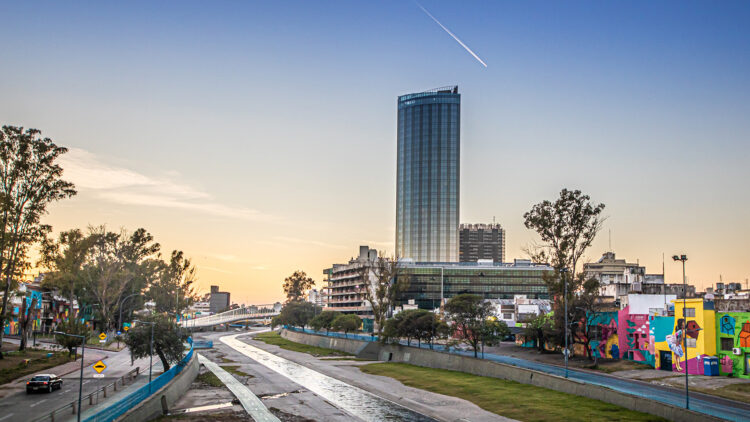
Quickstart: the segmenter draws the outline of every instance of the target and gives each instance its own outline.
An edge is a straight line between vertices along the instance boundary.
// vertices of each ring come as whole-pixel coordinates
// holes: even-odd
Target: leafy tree
[[[41,245],[41,256],[38,265],[47,269],[43,279],[43,287],[60,291],[63,296],[67,298],[70,304],[70,317],[74,317],[72,305],[75,299],[80,303],[80,295],[83,284],[82,269],[87,260],[92,245],[91,238],[87,236],[79,229],[73,229],[59,233],[57,240],[45,237]]]
[[[345,334],[345,338],[349,331],[354,331],[360,328],[362,323],[361,319],[358,315],[352,314],[341,314],[336,316],[332,322],[332,328],[337,331],[343,331]]]
[[[196,280],[196,268],[192,264],[190,259],[185,258],[183,252],[175,250],[171,255],[170,261],[168,265],[164,264],[159,276],[151,283],[145,295],[155,302],[155,310],[158,312],[164,312],[173,315],[179,315],[188,307],[193,304],[197,297],[194,291],[193,284]]]
[[[19,316],[20,333],[20,338],[19,351],[25,350],[26,346],[30,322],[36,319],[36,314],[38,313],[37,306],[37,297],[32,297],[30,302],[27,302],[27,297],[22,297],[22,305]]]
[[[56,331],[85,337],[85,343],[90,339],[92,334],[87,325],[77,318],[70,316],[69,318],[58,325]],[[82,340],[79,338],[57,334],[55,337],[56,342],[69,350],[69,355],[73,356],[73,349],[81,346]]]
[[[524,332],[524,336],[527,341],[535,341],[537,346],[538,351],[543,352],[545,351],[544,345],[553,335],[554,330],[553,313],[543,314],[539,315],[535,318],[527,323]]]
[[[89,229],[92,245],[90,254],[83,268],[83,301],[99,304],[98,311],[105,329],[110,328],[114,319],[116,307],[121,299],[128,290],[140,291],[144,287],[140,285],[145,278],[143,272],[144,268],[154,269],[150,262],[161,247],[158,243],[153,242],[153,237],[143,229],[139,229],[130,234],[123,230],[119,233],[107,231],[104,226]]]
[[[34,129],[28,129],[24,131],[22,127],[4,126],[0,132],[0,209],[2,226],[0,230],[0,276],[3,280],[3,297],[0,312],[0,344],[2,340],[8,307],[8,300],[16,279],[27,265],[27,255],[30,246],[41,239],[50,231],[50,227],[40,223],[41,216],[45,214],[50,203],[73,196],[76,192],[73,184],[62,179],[63,170],[56,161],[68,149],[56,145],[50,138],[41,138],[41,131]]]
[[[284,292],[287,297],[287,303],[304,300],[306,293],[315,283],[313,279],[307,276],[307,274],[303,271],[297,270],[290,276],[285,279],[283,286]]]
[[[188,337],[183,331],[178,330],[178,326],[165,315],[159,314],[155,314],[144,319],[145,322],[154,323],[153,328],[153,351],[161,361],[165,371],[169,369],[171,364],[179,362],[184,356],[184,342]],[[127,332],[124,341],[130,350],[132,360],[150,356],[150,349],[152,332],[152,328],[151,324],[145,323],[138,323]]]
[[[505,322],[493,317],[489,317],[484,323],[481,328],[481,332],[482,354],[485,345],[492,346],[497,344],[510,334],[510,330]]]
[[[488,302],[484,301],[480,296],[469,294],[459,294],[448,301],[445,306],[445,310],[449,315],[449,319],[452,323],[453,336],[472,347],[474,351],[474,357],[477,357],[480,343],[482,339],[484,327],[488,319],[493,313],[492,305]]]
[[[420,309],[414,318],[410,328],[414,331],[415,336],[419,341],[421,347],[421,342],[424,341],[428,343],[432,350],[434,339],[445,337],[449,331],[447,324],[443,321],[433,312]]]
[[[311,327],[317,331],[324,329],[328,332],[332,327],[332,323],[335,318],[340,314],[334,311],[324,311],[312,319],[309,324]]]
[[[571,312],[573,316],[572,335],[573,343],[577,343],[583,345],[589,360],[593,360],[592,351],[590,345],[591,340],[594,340],[592,332],[596,324],[589,323],[591,319],[597,320],[597,315],[605,305],[601,300],[599,295],[600,289],[600,282],[595,278],[590,278],[585,281],[579,282],[580,288],[569,304],[569,310],[572,304]],[[579,274],[579,278],[583,279],[583,274]]]
[[[397,263],[397,259],[384,257],[380,256],[372,265],[363,267],[361,277],[364,282],[364,295],[366,300],[371,306],[374,321],[377,326],[377,335],[381,336],[387,320],[395,304],[399,294],[406,290],[409,284],[408,278],[399,270]]]
[[[601,214],[606,205],[592,203],[589,196],[583,194],[578,190],[571,191],[564,189],[560,192],[560,196],[554,203],[546,200],[533,206],[531,210],[524,214],[525,226],[537,232],[543,243],[528,251],[534,261],[541,262],[550,262],[555,272],[544,276],[550,295],[554,298],[555,327],[559,335],[556,341],[564,343],[564,336],[570,332],[564,329],[565,314],[563,308],[565,297],[564,281],[567,281],[568,320],[573,322],[575,315],[574,306],[570,306],[575,295],[583,288],[584,277],[577,274],[577,267],[585,252],[591,245],[602,226],[604,219]]]
[[[294,326],[302,328],[306,325],[313,319],[315,312],[315,308],[313,304],[309,302],[294,301],[286,304],[281,310],[278,316],[274,318],[275,322],[274,326],[281,325],[285,325]]]

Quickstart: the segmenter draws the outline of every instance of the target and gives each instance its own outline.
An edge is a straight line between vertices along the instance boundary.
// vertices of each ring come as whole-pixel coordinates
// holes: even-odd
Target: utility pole
[[[685,357],[685,380],[686,402],[686,409],[689,409],[689,395],[688,372],[688,359],[687,355],[688,351],[687,346],[687,316],[686,299],[687,293],[686,286],[685,263],[687,259],[686,255],[673,255],[673,261],[682,261],[683,273],[683,322],[684,322],[681,335],[683,339],[683,353]]]

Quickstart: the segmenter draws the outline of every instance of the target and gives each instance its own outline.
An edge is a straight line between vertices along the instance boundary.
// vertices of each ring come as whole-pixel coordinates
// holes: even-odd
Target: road
[[[0,400],[0,422],[28,422],[48,414],[52,411],[67,405],[78,399],[79,389],[79,371],[75,371],[60,377],[64,380],[62,388],[51,393],[40,393],[26,394],[24,381],[3,386],[3,396]],[[94,378],[96,373],[92,367],[93,362],[84,368],[83,388],[83,396],[93,392],[102,387],[113,382],[136,367],[141,367],[141,374],[135,382],[140,383],[146,383],[148,378],[148,358],[136,360],[132,367],[129,350],[126,348],[118,352],[87,349],[86,354],[97,353],[102,357],[107,367],[102,378]],[[161,372],[161,363],[154,359],[154,372]],[[45,373],[55,373],[54,368],[43,371]],[[84,411],[86,406],[84,402]]]
[[[371,363],[348,360],[317,358],[308,354],[290,351],[258,341],[251,340],[245,333],[226,332],[195,334],[198,339],[213,340],[214,348],[209,350],[200,350],[201,354],[222,365],[236,366],[250,376],[238,378],[270,409],[283,421],[326,421],[339,422],[392,420],[397,421],[462,421],[483,422],[507,420],[499,416],[486,411],[467,401],[408,387],[393,379],[366,374],[360,371],[356,366]],[[176,409],[201,405],[220,405],[231,399],[231,395],[218,389],[191,389],[176,405]]]

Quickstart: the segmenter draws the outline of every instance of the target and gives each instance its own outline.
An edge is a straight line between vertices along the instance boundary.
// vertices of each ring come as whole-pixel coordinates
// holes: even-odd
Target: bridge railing
[[[259,319],[272,317],[279,314],[274,309],[273,305],[256,305],[248,307],[244,307],[217,314],[201,317],[189,319],[184,319],[179,323],[185,328],[195,327],[203,327],[222,324],[247,319]]]

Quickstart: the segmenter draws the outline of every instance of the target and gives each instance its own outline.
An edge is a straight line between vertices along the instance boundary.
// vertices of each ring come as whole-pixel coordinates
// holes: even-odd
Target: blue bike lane
[[[568,369],[568,379],[588,384],[609,388],[615,391],[664,403],[678,407],[685,407],[685,397],[684,392],[650,385],[646,383],[611,376],[573,369]],[[690,409],[697,412],[724,419],[737,422],[743,422],[750,421],[750,404],[741,403],[720,398],[712,399],[706,399],[704,394],[690,394]],[[557,376],[564,377],[565,367],[526,360],[519,358],[488,353],[484,353],[484,359]],[[369,336],[353,334],[328,333],[305,329],[305,333],[365,341],[377,341],[377,336]],[[444,353],[449,353],[473,357],[473,352],[467,352],[456,350],[446,350],[443,346],[435,345],[433,350]],[[421,348],[428,349],[430,345],[422,344]],[[407,347],[420,347],[413,344]],[[403,340],[401,345],[408,346]],[[292,329],[297,332],[301,329]]]

